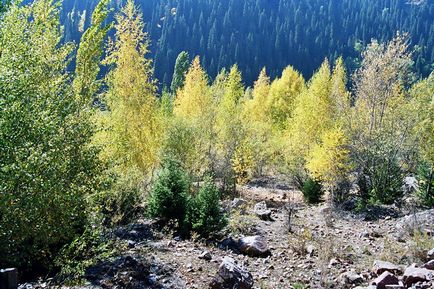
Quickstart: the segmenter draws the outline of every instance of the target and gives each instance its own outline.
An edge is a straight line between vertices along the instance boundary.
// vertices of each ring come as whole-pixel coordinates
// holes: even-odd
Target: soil
[[[239,198],[246,200],[247,204],[237,209],[230,209],[230,200],[225,202],[225,206],[230,213],[229,225],[223,236],[237,238],[249,235],[262,235],[266,240],[273,255],[266,258],[252,258],[227,250],[220,249],[217,241],[194,240],[183,240],[167,232],[163,233],[157,229],[150,220],[139,220],[132,225],[116,229],[113,235],[124,252],[118,259],[105,264],[106,268],[103,272],[91,268],[87,271],[96,273],[86,275],[90,285],[76,288],[207,288],[217,272],[223,257],[230,256],[250,271],[254,279],[254,288],[353,288],[355,284],[343,283],[341,275],[347,271],[361,275],[363,280],[360,285],[368,285],[372,278],[371,271],[374,260],[391,261],[398,265],[407,266],[412,262],[417,262],[417,240],[399,229],[396,225],[403,213],[394,208],[383,208],[377,218],[367,215],[356,215],[346,211],[334,211],[325,203],[314,206],[304,204],[301,193],[290,187],[273,180],[257,181],[241,188]],[[272,211],[272,221],[264,221],[255,216],[253,212],[254,204],[264,200]],[[206,251],[211,254],[211,261],[199,257]],[[292,208],[291,219],[291,226],[288,225],[288,207]],[[140,269],[140,274],[132,272],[131,263]],[[149,275],[146,280],[142,280],[145,274]]]

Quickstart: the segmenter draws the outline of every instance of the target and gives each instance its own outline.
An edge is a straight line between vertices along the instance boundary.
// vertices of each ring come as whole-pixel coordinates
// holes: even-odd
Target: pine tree
[[[188,53],[184,51],[182,51],[178,56],[176,60],[173,77],[172,78],[171,89],[172,93],[176,93],[178,89],[182,88],[184,84],[185,78],[185,74],[187,73],[189,66],[190,62]]]

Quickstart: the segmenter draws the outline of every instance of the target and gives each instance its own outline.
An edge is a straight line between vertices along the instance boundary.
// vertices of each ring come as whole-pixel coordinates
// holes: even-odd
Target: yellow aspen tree
[[[174,103],[174,107],[173,111],[176,119],[175,123],[178,122],[184,127],[190,138],[190,143],[194,149],[194,153],[191,157],[186,168],[190,173],[199,178],[208,170],[211,164],[212,145],[214,141],[213,126],[215,119],[215,112],[214,107],[215,105],[208,82],[208,77],[201,66],[199,57],[196,57],[193,61],[185,76],[184,86],[178,90]]]
[[[291,66],[288,66],[282,73],[281,77],[273,81],[271,85],[268,99],[266,105],[270,117],[274,125],[277,129],[282,130],[286,128],[288,123],[288,120],[292,115],[295,108],[295,102],[298,96],[305,88],[305,81],[302,75]]]
[[[226,185],[230,185],[233,180],[233,170],[232,165],[235,152],[243,137],[242,125],[240,116],[241,112],[241,101],[244,94],[244,88],[240,71],[235,64],[231,69],[226,79],[224,87],[224,93],[222,98],[218,104],[216,119],[217,147],[217,154],[220,160],[220,171],[222,174]]]
[[[126,4],[116,16],[116,22],[114,26],[116,30],[114,42],[111,43],[106,63],[113,66],[108,76],[108,91],[106,96],[109,110],[101,113],[105,133],[102,137],[105,147],[103,154],[112,159],[119,165],[122,174],[132,169],[137,169],[143,174],[150,174],[158,163],[158,152],[162,129],[160,120],[156,95],[156,85],[152,77],[152,61],[146,58],[149,43],[147,34],[143,31],[144,27],[141,14],[135,6],[133,0],[128,0]]]
[[[272,128],[266,105],[270,89],[270,79],[266,73],[265,67],[260,72],[258,79],[255,81],[251,96],[252,94],[252,99],[245,99],[242,108],[242,118],[245,135],[244,144],[250,147],[245,149],[252,154],[251,158],[248,163],[253,167],[253,172],[250,173],[261,175],[265,166],[270,162],[270,139],[272,135]],[[237,153],[239,156],[240,152]]]

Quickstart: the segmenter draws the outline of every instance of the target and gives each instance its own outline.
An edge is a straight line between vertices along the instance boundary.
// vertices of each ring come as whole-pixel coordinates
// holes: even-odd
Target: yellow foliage
[[[124,172],[130,168],[137,168],[143,173],[150,173],[158,162],[158,153],[162,127],[158,111],[157,100],[155,96],[156,90],[155,81],[152,80],[152,61],[144,57],[148,52],[148,44],[147,35],[143,30],[144,26],[142,16],[134,5],[133,1],[130,0],[116,17],[115,30],[116,28],[115,40],[110,47],[106,63],[114,65],[108,76],[108,91],[106,97],[109,111],[99,113],[99,122],[103,128],[96,137],[96,141],[102,143],[103,147],[102,157],[110,159],[120,166],[119,168]]]
[[[349,161],[349,157],[348,140],[343,130],[339,128],[334,128],[324,133],[319,144],[316,144],[308,155],[307,160],[306,167],[312,177],[323,182],[324,182],[330,186],[335,186],[339,180],[341,180],[346,174],[350,168]]]
[[[211,90],[208,84],[208,77],[201,66],[199,57],[195,57],[185,77],[184,86],[178,91],[175,99],[173,112],[176,119],[176,123],[182,124],[184,131],[184,136],[188,137],[188,144],[190,148],[194,148],[194,154],[188,158],[191,162],[187,164],[187,169],[195,176],[199,177],[208,169],[211,164],[212,155],[212,147],[215,140],[215,135],[213,127],[215,122],[215,103],[212,97]],[[182,142],[181,138],[179,141]]]
[[[213,105],[213,101],[211,95],[208,83],[208,77],[201,66],[199,57],[196,57],[193,61],[185,77],[184,87],[178,91],[176,97],[174,105],[174,114],[177,116],[193,122],[196,122],[207,117]]]
[[[237,183],[242,185],[247,183],[251,178],[253,174],[254,166],[254,158],[253,151],[249,143],[245,141],[240,145],[236,149],[234,155],[232,159],[232,167],[235,173]]]
[[[282,129],[286,128],[288,120],[292,115],[295,107],[295,100],[305,88],[305,81],[302,75],[289,65],[282,73],[282,77],[273,81],[271,85],[268,98],[266,104],[267,110],[272,122],[278,129]]]

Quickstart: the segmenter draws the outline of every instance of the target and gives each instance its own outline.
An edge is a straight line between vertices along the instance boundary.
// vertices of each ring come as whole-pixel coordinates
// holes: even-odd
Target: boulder
[[[266,241],[263,237],[256,235],[258,236],[252,236],[241,238],[238,243],[239,247],[239,251],[243,254],[253,257],[266,257],[271,255],[271,252],[268,247]]]
[[[377,289],[384,289],[388,288],[387,285],[399,285],[399,281],[397,277],[391,273],[387,271],[385,271],[373,281],[372,285],[376,285],[377,287]]]
[[[234,198],[231,203],[231,206],[229,206],[233,209],[236,209],[246,204],[247,203],[244,199],[238,198]]]
[[[199,256],[199,259],[202,259],[207,261],[211,261],[212,257],[213,256],[209,253],[211,252],[206,251],[202,252]]]
[[[426,269],[430,270],[434,270],[434,260],[432,260],[428,261],[427,263],[425,263],[423,267]]]
[[[347,285],[352,284],[354,285],[362,283],[364,280],[363,276],[362,276],[358,274],[354,271],[348,271],[343,273],[339,276],[339,278],[340,282]]]
[[[231,250],[235,253],[239,253],[239,242],[238,242],[231,237],[228,237],[219,242],[218,247],[219,249],[224,250]]]
[[[434,248],[430,250],[427,254],[427,259],[430,260],[434,260]]]
[[[386,261],[376,260],[374,262],[372,271],[377,275],[381,275],[383,272],[387,271],[393,274],[397,274],[396,275],[402,274],[402,269],[398,266],[392,263]]]
[[[222,262],[219,268],[218,274],[214,278],[210,284],[210,289],[249,289],[253,287],[253,275],[244,268],[240,266],[235,263],[234,259],[229,257],[225,257]]]
[[[0,288],[3,289],[14,289],[18,288],[18,272],[16,268],[7,268],[9,269],[4,269],[0,270]]]
[[[401,233],[408,233],[412,234],[415,230],[419,230],[421,232],[434,231],[434,209],[421,212],[403,217],[397,222],[396,226],[397,230]]]
[[[425,268],[408,267],[405,271],[403,277],[404,284],[408,287],[409,287],[418,282],[422,282],[427,281],[434,280],[434,270],[429,270]]]
[[[264,201],[257,203],[254,207],[254,213],[262,220],[269,221],[267,220],[272,220],[271,217],[271,210],[267,208],[267,205],[265,201]]]

